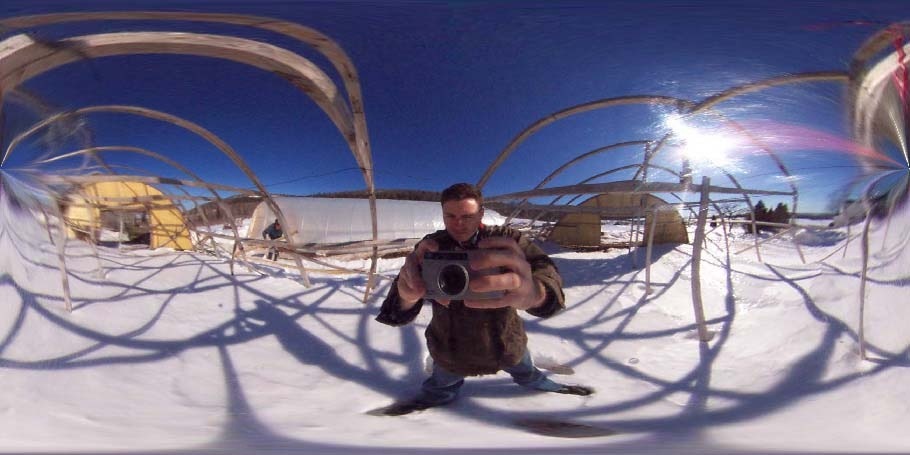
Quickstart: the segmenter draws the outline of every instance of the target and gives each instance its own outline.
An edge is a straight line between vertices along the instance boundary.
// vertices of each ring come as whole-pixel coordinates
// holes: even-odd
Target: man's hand
[[[406,258],[405,263],[400,270],[397,285],[398,292],[400,299],[401,309],[406,311],[415,305],[426,293],[426,288],[422,278],[420,265],[422,264],[424,255],[427,251],[438,251],[439,247],[436,241],[429,239],[425,239],[420,242],[415,249]],[[447,306],[449,301],[439,302]]]
[[[543,304],[546,296],[546,292],[543,284],[533,279],[531,267],[516,241],[508,237],[489,237],[478,242],[478,249],[470,252],[470,267],[474,270],[479,270],[500,267],[506,271],[502,273],[477,277],[472,277],[469,287],[475,292],[505,291],[505,295],[499,299],[491,300],[465,300],[465,306],[473,308],[486,309],[509,307],[525,310],[537,307]]]

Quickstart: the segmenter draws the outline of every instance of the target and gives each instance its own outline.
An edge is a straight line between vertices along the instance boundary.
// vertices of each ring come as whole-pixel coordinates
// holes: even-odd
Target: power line
[[[347,168],[339,169],[325,173],[309,175],[296,178],[288,180],[282,181],[266,184],[264,186],[268,187],[281,185],[298,182],[304,180],[312,178],[316,178],[331,175],[353,170],[363,170],[363,168],[357,167],[349,167]]]

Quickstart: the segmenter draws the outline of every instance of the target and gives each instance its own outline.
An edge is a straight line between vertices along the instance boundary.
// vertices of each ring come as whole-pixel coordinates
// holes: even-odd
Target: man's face
[[[465,242],[474,234],[479,227],[481,223],[483,215],[483,209],[478,203],[476,199],[469,198],[467,199],[446,201],[442,206],[444,222],[447,231],[454,239],[460,242]]]

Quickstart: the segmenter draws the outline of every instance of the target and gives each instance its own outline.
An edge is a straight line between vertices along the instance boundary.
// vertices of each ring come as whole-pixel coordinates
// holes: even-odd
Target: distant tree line
[[[755,221],[766,222],[781,223],[786,224],[790,222],[791,214],[787,204],[782,203],[778,203],[776,207],[772,210],[767,208],[764,202],[760,200],[754,207],[753,216]],[[782,228],[771,226],[757,225],[756,228],[759,232],[763,231],[776,232]],[[752,230],[752,224],[747,226],[747,230]]]

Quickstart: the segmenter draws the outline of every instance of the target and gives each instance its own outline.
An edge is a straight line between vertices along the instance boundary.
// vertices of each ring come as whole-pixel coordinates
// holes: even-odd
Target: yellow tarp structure
[[[101,227],[101,211],[146,211],[150,232],[149,248],[167,247],[179,250],[193,249],[183,215],[174,202],[155,188],[143,183],[133,182],[97,182],[82,186],[79,190],[70,196],[65,215],[70,226],[69,233],[72,238],[90,230],[97,232]]]

